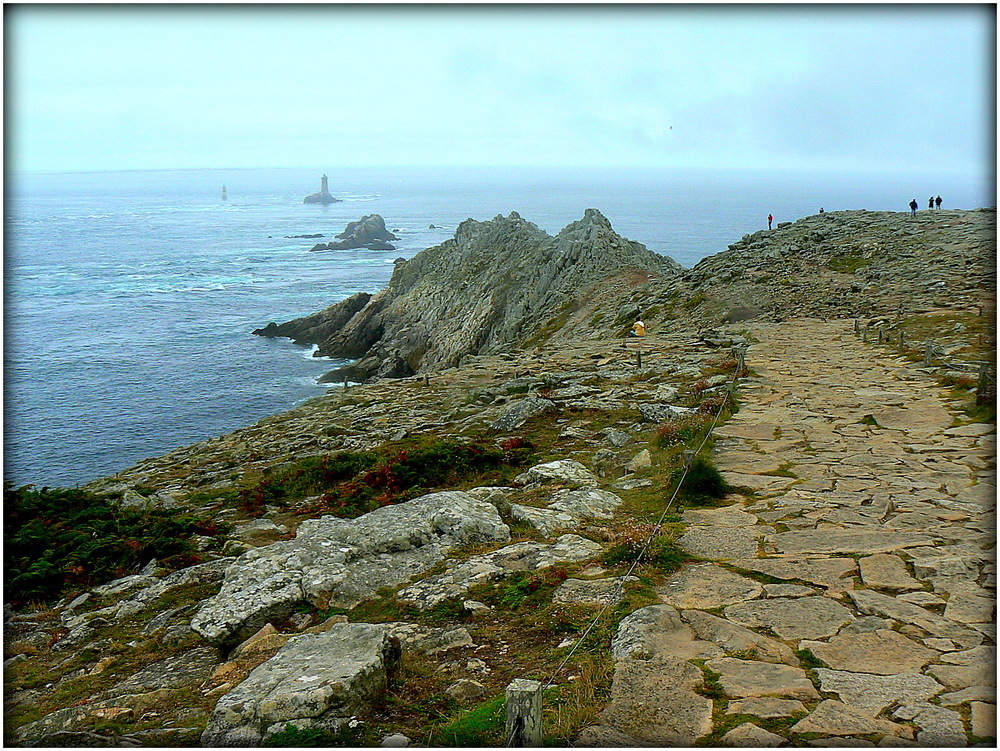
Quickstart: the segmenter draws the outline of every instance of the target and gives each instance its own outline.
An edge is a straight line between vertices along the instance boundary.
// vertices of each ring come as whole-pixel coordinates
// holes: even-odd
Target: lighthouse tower
[[[320,193],[329,193],[328,186],[328,177],[324,174],[321,179],[321,189]]]

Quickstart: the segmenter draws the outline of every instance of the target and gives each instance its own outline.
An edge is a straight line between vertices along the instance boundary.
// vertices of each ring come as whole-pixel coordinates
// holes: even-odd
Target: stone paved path
[[[653,625],[657,637],[636,653],[619,642],[612,700],[600,726],[585,730],[580,742],[596,745],[690,745],[700,737],[735,746],[813,745],[868,745],[967,746],[995,736],[996,597],[995,426],[977,423],[957,428],[947,392],[914,365],[854,338],[850,321],[791,321],[779,324],[756,324],[747,363],[758,375],[743,383],[741,411],[717,431],[716,460],[730,483],[755,488],[752,501],[736,495],[729,507],[685,511],[684,548],[705,561],[682,569],[659,593],[664,604],[635,617]],[[703,665],[718,688],[714,703],[692,690],[689,665]]]

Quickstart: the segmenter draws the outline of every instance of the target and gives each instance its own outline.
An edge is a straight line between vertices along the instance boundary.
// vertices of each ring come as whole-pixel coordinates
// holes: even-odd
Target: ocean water
[[[312,313],[359,291],[376,292],[388,282],[395,257],[407,258],[452,236],[458,224],[468,217],[483,220],[515,211],[553,235],[589,208],[599,208],[619,233],[689,267],[765,224],[768,212],[778,221],[791,221],[824,209],[906,210],[910,199],[941,193],[946,208],[996,205],[991,185],[936,178],[673,172],[649,170],[411,169],[328,170],[331,192],[344,201],[327,207],[302,204],[302,197],[317,190],[322,169],[211,170],[7,175],[5,200],[4,315],[4,479],[15,484],[71,486],[114,473],[140,460],[236,429],[325,392],[314,379],[339,363],[312,358],[310,349],[250,335],[254,328]],[[318,240],[290,237],[321,232],[327,242],[350,221],[377,212],[400,238],[396,251],[308,251]]]

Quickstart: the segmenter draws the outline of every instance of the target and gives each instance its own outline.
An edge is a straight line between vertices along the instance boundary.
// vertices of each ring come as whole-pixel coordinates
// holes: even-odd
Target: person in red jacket
[[[773,217],[770,213],[767,218],[768,224],[768,228],[769,230],[773,227],[771,227],[773,219]]]

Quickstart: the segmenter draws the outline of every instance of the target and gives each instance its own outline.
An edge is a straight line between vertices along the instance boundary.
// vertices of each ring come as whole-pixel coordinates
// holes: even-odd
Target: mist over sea
[[[73,485],[114,473],[143,459],[247,425],[325,392],[314,380],[338,363],[311,358],[309,349],[250,335],[254,328],[315,312],[358,291],[376,292],[388,282],[396,257],[408,258],[453,236],[458,223],[469,217],[484,221],[514,211],[553,235],[589,208],[599,208],[619,233],[689,267],[752,231],[765,228],[768,212],[780,223],[827,209],[905,210],[912,197],[925,209],[928,196],[941,194],[944,209],[996,205],[991,185],[943,178],[578,169],[410,169],[328,170],[331,193],[344,201],[327,207],[302,204],[302,197],[318,190],[322,169],[207,170],[7,175],[5,207],[4,479],[16,484]],[[399,237],[396,251],[308,251],[317,242],[331,240],[348,222],[376,212]],[[323,239],[296,239],[289,236],[319,233]]]

